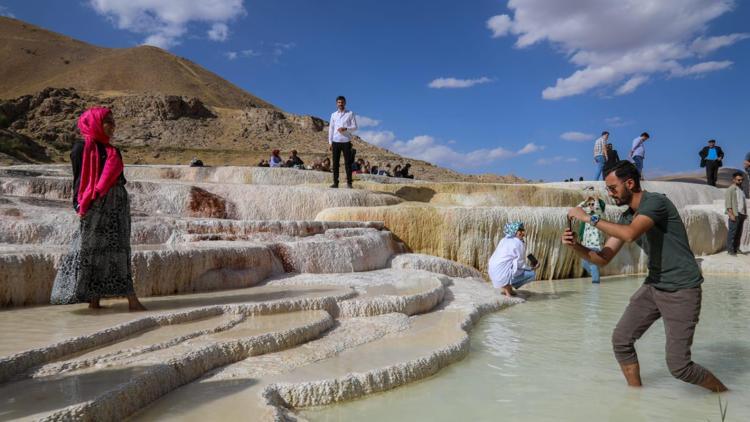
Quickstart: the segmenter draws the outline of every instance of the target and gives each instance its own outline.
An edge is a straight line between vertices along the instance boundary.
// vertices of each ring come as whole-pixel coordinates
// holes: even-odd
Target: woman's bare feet
[[[91,299],[89,302],[89,309],[101,309],[100,300],[99,298],[94,298],[96,299]]]
[[[147,310],[141,303],[135,295],[132,295],[128,296],[129,307],[129,311],[143,311]]]
[[[517,293],[514,291],[513,290],[512,286],[508,285],[502,288],[502,292],[504,296],[510,297],[517,296]]]

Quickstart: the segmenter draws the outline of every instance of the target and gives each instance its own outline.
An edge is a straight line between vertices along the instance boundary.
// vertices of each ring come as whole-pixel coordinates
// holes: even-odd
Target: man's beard
[[[620,196],[616,198],[613,198],[617,206],[628,205],[632,198],[632,192],[629,188],[625,187],[624,188],[625,192]]]

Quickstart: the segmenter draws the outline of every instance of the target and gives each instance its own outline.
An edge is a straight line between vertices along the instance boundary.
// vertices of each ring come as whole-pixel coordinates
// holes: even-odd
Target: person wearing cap
[[[488,263],[488,272],[494,287],[500,289],[505,296],[515,296],[514,288],[516,289],[535,280],[536,276],[535,269],[539,266],[538,262],[531,266],[526,266],[525,228],[523,222],[515,221],[506,224],[504,228],[504,236],[498,244]]]
[[[722,161],[724,157],[723,149],[716,145],[716,140],[712,139],[708,141],[708,145],[702,148],[702,150],[698,153],[701,159],[700,164],[701,167],[705,167],[706,173],[707,185],[714,186],[715,188],[717,180],[719,167],[722,167]]]

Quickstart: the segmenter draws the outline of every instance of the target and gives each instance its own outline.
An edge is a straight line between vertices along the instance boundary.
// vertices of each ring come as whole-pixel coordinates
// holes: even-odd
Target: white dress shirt
[[[630,156],[632,157],[636,156],[640,156],[644,158],[645,158],[645,149],[644,147],[645,141],[642,140],[642,137],[639,136],[633,140],[632,145]]]
[[[340,111],[338,110],[331,114],[329,125],[329,134],[328,138],[329,144],[334,142],[341,143],[351,142],[353,136],[352,132],[358,129],[354,113],[349,110]],[[347,130],[342,133],[337,130],[340,128],[346,128]]]

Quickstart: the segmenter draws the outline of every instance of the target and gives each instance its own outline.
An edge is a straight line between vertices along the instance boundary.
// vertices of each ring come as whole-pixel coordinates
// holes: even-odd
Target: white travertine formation
[[[446,259],[429,255],[410,253],[412,254],[402,254],[394,256],[390,263],[390,267],[396,269],[417,269],[446,275],[451,277],[472,278],[483,278],[482,274],[474,268]]]
[[[567,208],[529,207],[451,207],[409,203],[391,207],[363,208],[336,208],[323,211],[315,218],[324,221],[380,221],[412,251],[444,258],[478,269],[486,274],[488,260],[501,238],[504,224],[509,221],[521,221],[525,223],[526,231],[527,252],[535,255],[541,263],[538,273],[540,278],[551,279],[579,277],[583,270],[577,257],[571,250],[560,243],[560,236],[566,225]],[[682,212],[693,251],[698,255],[713,254],[722,250],[726,237],[726,227],[720,223],[721,219],[714,211],[688,210]],[[631,244],[604,270],[604,274],[625,274],[645,271],[645,257],[635,244]],[[607,219],[616,221],[619,214],[617,208],[611,207],[607,213]]]
[[[429,377],[469,353],[468,332],[480,316],[524,299],[507,299],[480,278],[508,220],[526,222],[528,250],[541,260],[540,278],[563,278],[581,275],[580,261],[558,240],[566,222],[566,208],[582,200],[581,187],[592,184],[603,193],[602,183],[515,185],[418,182],[362,175],[355,189],[326,189],[331,174],[297,170],[231,167],[127,166],[132,214],[133,271],[135,287],[149,311],[127,314],[123,299],[104,299],[105,310],[87,310],[85,305],[20,307],[47,302],[53,278],[79,222],[71,209],[69,165],[0,167],[0,306],[18,306],[0,313],[0,331],[15,341],[0,343],[0,395],[4,400],[3,417],[51,420],[120,420],[134,415],[136,419],[205,420],[219,413],[238,419],[296,420],[295,409],[353,399]],[[721,189],[667,182],[644,182],[645,189],[667,193],[680,210],[692,248],[705,272],[738,274],[747,270],[747,256],[730,257],[720,253],[727,237]],[[604,275],[644,272],[646,258],[637,246],[628,244],[611,264],[601,270]],[[82,386],[72,396],[57,393],[68,385]],[[616,220],[618,208],[609,206],[606,219]],[[745,251],[750,241],[747,230],[744,236]]]

